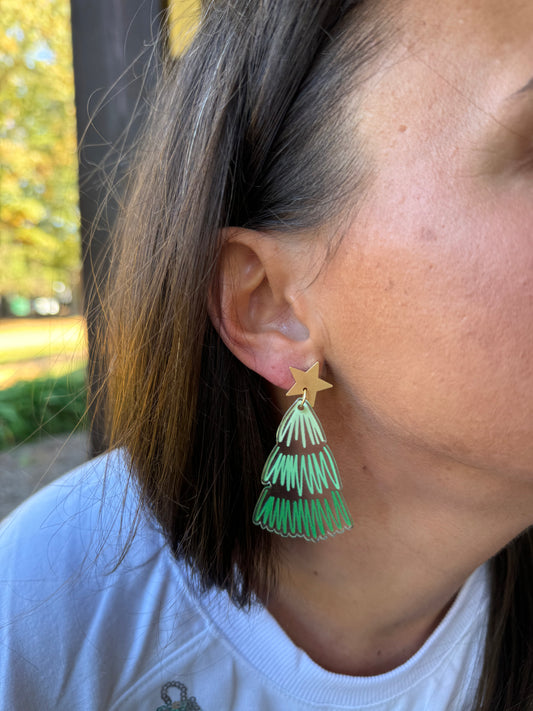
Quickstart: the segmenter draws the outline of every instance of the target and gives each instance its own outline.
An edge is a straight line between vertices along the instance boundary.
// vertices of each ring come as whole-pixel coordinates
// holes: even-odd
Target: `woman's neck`
[[[360,437],[356,464],[352,453],[342,462],[342,448],[337,444],[339,467],[343,474],[344,492],[355,524],[352,530],[324,541],[312,543],[299,539],[285,539],[281,546],[279,584],[267,602],[267,607],[294,642],[322,667],[337,673],[366,676],[387,672],[405,662],[419,649],[441,620],[462,585],[473,571],[527,527],[533,499],[531,483],[506,482],[504,476],[472,468],[397,442],[388,446],[362,447]]]
[[[400,548],[392,545],[374,570],[362,561],[363,556],[353,556],[349,565],[345,563],[347,551],[333,550],[334,540],[316,544],[289,541],[286,548],[278,587],[268,603],[269,610],[297,646],[303,649],[314,661],[327,670],[343,674],[363,676],[385,673],[407,661],[421,646],[439,623],[468,574],[447,577],[442,572],[428,566],[426,570],[405,558],[393,560]],[[322,551],[312,556],[305,555],[304,546],[312,546]]]

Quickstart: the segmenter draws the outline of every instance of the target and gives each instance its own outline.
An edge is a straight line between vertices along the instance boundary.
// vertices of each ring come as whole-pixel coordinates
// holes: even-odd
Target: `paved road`
[[[57,436],[44,438],[40,441],[17,446],[11,450],[0,452],[0,520],[27,497],[49,482],[78,465],[87,459],[88,437],[86,433],[78,433],[71,435]]]

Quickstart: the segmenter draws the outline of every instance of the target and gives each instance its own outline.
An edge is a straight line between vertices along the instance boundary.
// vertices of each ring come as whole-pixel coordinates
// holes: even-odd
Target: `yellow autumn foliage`
[[[2,0],[2,10],[0,14],[0,295],[18,294],[26,296],[51,295],[53,281],[62,281],[69,285],[77,278],[79,270],[79,227],[77,181],[77,155],[69,0],[42,0],[38,3],[25,3],[18,0]]]

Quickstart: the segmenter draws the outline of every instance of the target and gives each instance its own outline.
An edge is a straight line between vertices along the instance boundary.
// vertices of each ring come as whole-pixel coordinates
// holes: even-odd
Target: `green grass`
[[[21,381],[6,389],[0,391],[0,450],[41,436],[69,432],[77,428],[86,426],[86,376],[84,368],[57,378],[40,378],[30,381]]]
[[[0,319],[0,364],[13,361],[79,353],[85,351],[85,323],[82,317],[78,316],[33,319]]]
[[[69,356],[77,353],[80,348],[74,347],[70,349],[65,347],[64,343],[51,343],[45,350],[40,344],[27,346],[23,345],[18,347],[14,346],[8,349],[4,347],[0,352],[0,365],[26,360],[44,358],[49,358],[60,355],[64,356],[67,355]]]
[[[66,317],[15,319],[0,319],[0,390],[11,387],[18,381],[28,381],[37,378],[56,378],[76,369],[83,368],[87,358],[85,324],[84,319],[79,316]]]

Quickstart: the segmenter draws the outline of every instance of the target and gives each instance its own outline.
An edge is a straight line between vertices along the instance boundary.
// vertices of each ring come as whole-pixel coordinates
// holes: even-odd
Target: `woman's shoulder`
[[[72,565],[72,573],[77,572],[82,561],[89,562],[91,555],[95,560],[103,554],[108,558],[122,543],[126,543],[125,532],[131,533],[139,522],[138,509],[138,499],[134,484],[130,481],[124,456],[117,450],[89,461],[48,485],[25,501],[0,524],[0,555],[2,578],[10,568],[16,577],[23,576],[27,565],[34,573],[38,570],[52,574],[66,573]],[[144,536],[144,542],[154,542],[157,534],[150,539]],[[16,563],[13,568],[8,567],[10,562]]]
[[[150,674],[161,659],[151,658],[166,647],[173,650],[202,631],[204,624],[189,595],[182,566],[176,562],[157,527],[140,507],[135,486],[130,480],[124,458],[120,452],[114,452],[89,462],[44,488],[12,513],[0,526],[0,698],[11,700],[17,709],[32,698],[44,700],[42,706],[71,699],[74,705],[86,708],[107,708],[145,674]],[[181,642],[176,645],[174,633],[177,618],[181,621]]]

